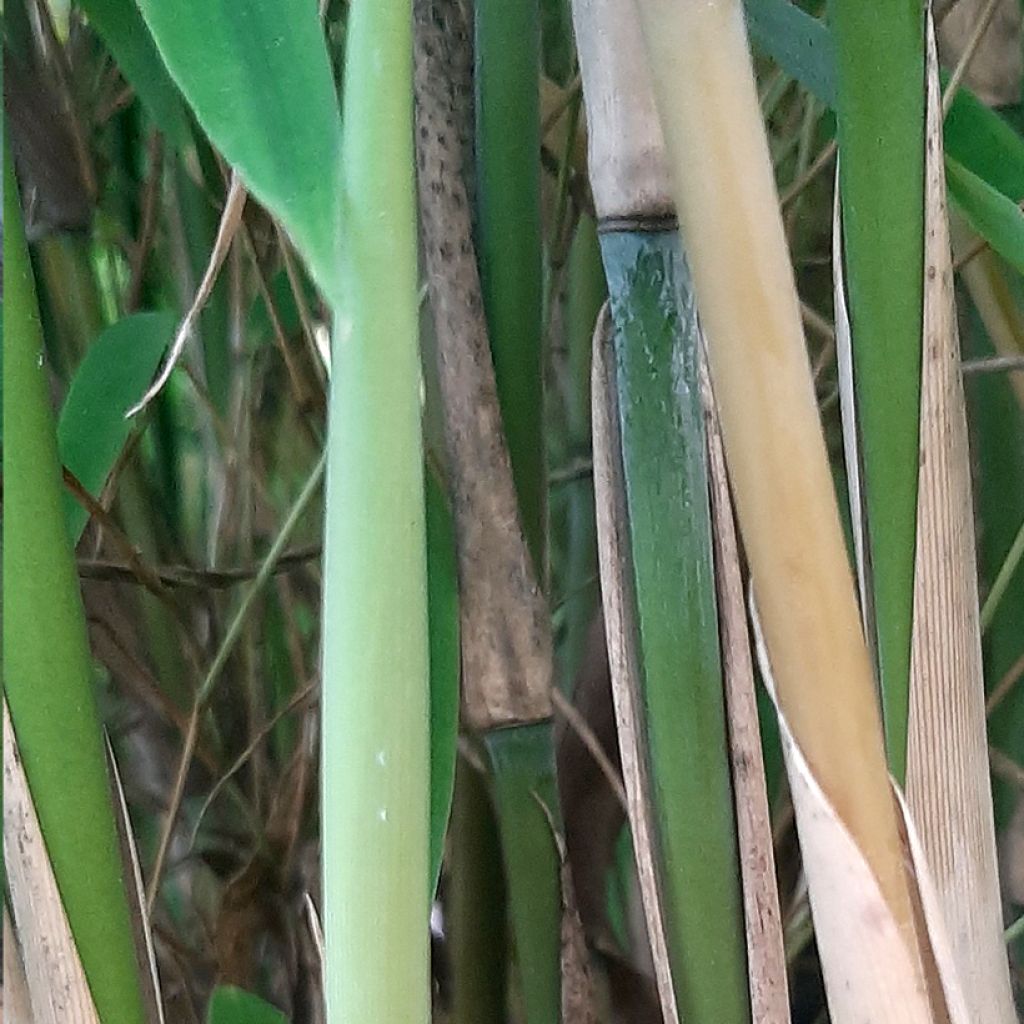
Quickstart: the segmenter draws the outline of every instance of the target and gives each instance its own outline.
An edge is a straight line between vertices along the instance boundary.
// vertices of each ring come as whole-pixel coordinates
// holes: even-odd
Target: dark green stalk
[[[680,1017],[691,1024],[736,1024],[750,1020],[738,861],[728,759],[717,620],[703,418],[699,379],[699,335],[692,291],[676,232],[606,232],[601,238],[616,329],[614,342],[626,507],[633,573],[647,757],[652,785],[649,797],[655,829],[665,932]]]
[[[93,692],[92,666],[77,575],[65,525],[55,427],[34,285],[9,147],[5,147],[4,196],[5,225],[4,404],[3,677],[15,732],[53,869],[99,1016],[103,1024],[143,1024],[145,1017],[122,865],[112,807],[101,726]]]

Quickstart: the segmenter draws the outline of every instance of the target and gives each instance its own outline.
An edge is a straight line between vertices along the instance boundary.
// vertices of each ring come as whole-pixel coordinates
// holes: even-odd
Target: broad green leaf
[[[189,123],[181,96],[166,69],[134,0],[79,0],[79,4],[115,59],[124,77],[132,87],[167,140],[177,149],[187,146],[190,140]]]
[[[340,218],[339,164],[341,144],[341,121],[326,46],[315,3],[297,0],[140,0],[139,6],[167,66],[211,140],[238,171],[252,195],[282,220],[324,291],[336,296]]]
[[[287,1019],[284,1014],[260,998],[234,986],[218,986],[211,996],[207,1013],[207,1024],[287,1024]]]
[[[440,486],[428,468],[426,475],[427,587],[430,660],[430,870],[429,879],[431,896],[436,892],[452,802],[457,748],[461,655],[459,639],[459,614],[457,569],[453,523]]]
[[[148,312],[130,315],[103,331],[90,346],[75,374],[61,412],[58,429],[58,443],[62,462],[93,496],[98,496],[133,425],[124,415],[145,390],[157,369],[162,354],[173,337],[177,321],[173,314]],[[88,513],[69,495],[65,495],[64,504],[69,534],[73,544],[77,542],[88,520]]]
[[[1002,256],[1020,272],[1024,274],[1024,212],[1021,207],[952,158],[946,158],[947,182],[951,196],[960,208],[973,228]]]

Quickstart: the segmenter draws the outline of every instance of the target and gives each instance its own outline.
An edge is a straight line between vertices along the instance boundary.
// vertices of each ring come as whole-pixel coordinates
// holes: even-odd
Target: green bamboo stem
[[[612,459],[621,466],[622,502],[606,496],[601,514],[626,539],[621,604],[630,609],[629,637],[617,642],[636,645],[636,678],[612,669],[634,836],[654,836],[653,849],[641,849],[641,882],[653,948],[663,945],[667,962],[658,964],[659,989],[666,1020],[731,1024],[749,1021],[750,1007],[736,837],[727,749],[699,367],[701,343],[690,276],[672,219],[668,169],[650,81],[644,74],[643,43],[638,24],[613,0],[575,0],[574,12],[590,129],[589,159],[615,333],[607,354],[609,395],[595,395],[595,401],[610,404]],[[613,623],[616,579],[602,566],[607,613]],[[629,728],[633,707],[638,720],[634,731]],[[595,337],[595,352],[609,343]],[[633,761],[640,765],[630,786]]]
[[[92,667],[76,570],[64,520],[60,468],[38,308],[9,147],[5,144],[4,187],[4,402],[3,679],[24,766],[60,893],[102,1024],[143,1024],[145,1017],[123,871],[111,801],[102,731],[92,687]]]
[[[479,0],[475,13],[477,224],[477,248],[483,297],[503,422],[518,495],[523,527],[536,569],[545,565],[546,476],[543,438],[542,367],[542,322],[543,288],[541,234],[539,72],[540,37],[538,0]]]
[[[853,344],[857,414],[865,479],[867,526],[877,634],[878,663],[889,765],[899,781],[905,773],[917,499],[923,263],[924,157],[924,14],[918,0],[891,0],[869,5],[853,0],[832,0],[828,7],[836,45],[837,113],[844,243]]]
[[[325,991],[329,1024],[423,1024],[430,1016],[428,916],[429,696],[423,458],[420,424],[416,220],[413,185],[412,16],[409,0],[362,0],[348,10],[342,161],[343,263],[334,329],[330,406],[324,576],[322,814],[324,869]]]
[[[675,232],[612,232],[602,236],[616,330],[614,344],[625,491],[641,670],[640,695],[652,787],[649,797],[657,838],[664,925],[679,1016],[686,1022],[741,1022],[750,1019],[735,829],[726,742],[703,422],[698,375],[699,341],[689,279]]]

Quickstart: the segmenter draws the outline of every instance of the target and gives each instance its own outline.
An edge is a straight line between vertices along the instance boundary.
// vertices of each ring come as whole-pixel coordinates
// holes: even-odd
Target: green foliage
[[[892,0],[869,7],[854,0],[833,0],[829,8],[837,46],[837,105],[846,279],[852,325],[854,377],[874,599],[877,654],[888,752],[894,775],[901,780],[905,769],[917,501],[920,372],[923,280],[924,108],[924,15],[916,0]]]
[[[341,141],[341,124],[329,60],[315,5],[298,0],[248,0],[243,5],[231,0],[184,0],[171,4],[158,0],[138,0],[140,8],[166,64],[202,126],[257,199],[278,216],[307,260],[320,287],[329,295],[337,296],[341,214],[337,174]]]
[[[475,11],[476,55],[476,96],[477,250],[486,315],[503,422],[518,494],[523,526],[537,572],[544,565],[546,508],[546,473],[543,438],[542,308],[543,304],[540,189],[539,32],[538,0],[510,3],[505,0],[481,0]]]
[[[984,239],[1019,272],[1024,273],[1024,214],[1017,202],[1013,202],[982,179],[951,158],[947,158],[946,169],[949,193],[976,232]]]
[[[125,413],[145,391],[159,364],[162,355],[172,339],[177,321],[171,313],[141,313],[128,316],[105,330],[91,344],[76,372],[61,411],[58,428],[59,452],[64,465],[94,497],[98,496],[134,425],[125,418]],[[67,493],[63,499],[71,542],[76,544],[88,520],[88,512]]]
[[[134,0],[81,0],[81,6],[91,24],[98,32],[114,57],[122,74],[135,91],[168,141],[176,148],[181,149],[188,145],[191,133],[188,119],[180,94],[170,77]]]
[[[234,986],[219,986],[213,992],[208,1007],[206,1024],[287,1024],[286,1017],[276,1009],[254,995]]]

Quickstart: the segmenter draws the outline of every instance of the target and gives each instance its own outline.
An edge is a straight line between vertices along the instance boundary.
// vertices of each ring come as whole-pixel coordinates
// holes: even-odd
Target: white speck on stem
[[[386,808],[380,808],[378,812],[378,816],[380,821],[384,823],[388,822],[388,812]]]

